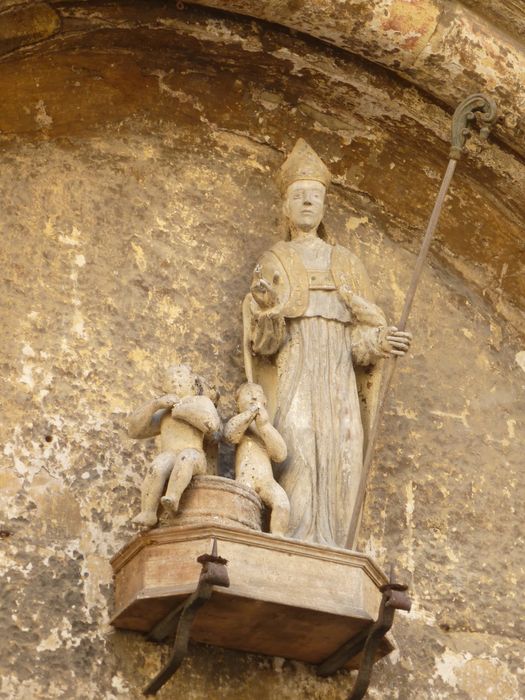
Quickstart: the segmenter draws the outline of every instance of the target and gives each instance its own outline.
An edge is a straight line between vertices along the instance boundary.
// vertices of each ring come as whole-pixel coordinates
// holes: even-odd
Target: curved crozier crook
[[[476,93],[466,98],[455,110],[452,121],[452,133],[451,142],[450,159],[459,160],[463,152],[464,147],[468,138],[472,135],[472,128],[475,124],[479,126],[482,138],[487,138],[491,128],[498,118],[496,103],[492,98],[482,93]]]

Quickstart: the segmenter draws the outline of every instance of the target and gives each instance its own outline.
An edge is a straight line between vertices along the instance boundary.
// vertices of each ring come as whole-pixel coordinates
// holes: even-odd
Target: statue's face
[[[198,396],[203,395],[208,397],[216,406],[219,400],[220,395],[216,387],[210,384],[202,377],[194,373],[188,365],[181,364],[170,366],[165,373],[162,390],[168,393],[173,393],[182,398],[189,396]]]
[[[190,396],[196,393],[195,388],[195,376],[189,366],[181,364],[169,367],[165,374],[165,390],[174,393],[180,397]]]
[[[266,399],[261,386],[253,383],[248,382],[241,387],[238,396],[238,406],[241,411],[249,410],[254,405],[260,404],[266,407]]]
[[[324,204],[326,189],[322,183],[314,180],[298,180],[289,185],[286,195],[283,208],[285,214],[296,228],[302,231],[309,231],[316,230],[321,222],[324,212]]]

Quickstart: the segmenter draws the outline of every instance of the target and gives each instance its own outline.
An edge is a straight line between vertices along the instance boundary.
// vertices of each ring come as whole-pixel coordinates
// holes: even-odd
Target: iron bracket
[[[166,664],[144,690],[144,695],[155,695],[179,668],[187,654],[192,624],[198,611],[211,597],[214,586],[229,587],[230,583],[226,566],[227,560],[217,555],[217,542],[214,537],[211,554],[203,554],[196,559],[202,566],[197,588],[194,593],[172,611],[153,628],[146,638],[151,641],[161,642],[175,631],[175,639],[171,656]]]
[[[372,669],[377,649],[382,639],[392,626],[396,610],[411,611],[411,601],[406,592],[407,586],[393,582],[392,575],[390,582],[381,587],[382,597],[377,620],[367,628],[347,642],[337,651],[317,667],[317,674],[321,676],[328,676],[340,669],[353,657],[362,652],[362,658],[356,681],[347,700],[360,700],[364,697],[370,683]]]

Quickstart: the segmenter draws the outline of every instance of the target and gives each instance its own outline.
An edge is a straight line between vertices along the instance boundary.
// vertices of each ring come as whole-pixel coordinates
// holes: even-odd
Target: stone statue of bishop
[[[288,454],[277,478],[288,495],[291,509],[288,536],[327,545],[344,546],[359,484],[366,433],[374,407],[373,394],[377,389],[374,371],[381,359],[390,355],[405,355],[412,336],[388,325],[381,309],[375,305],[368,276],[360,260],[346,247],[327,243],[322,222],[326,193],[331,176],[324,163],[303,139],[299,139],[280,171],[279,180],[288,235],[287,239],[277,243],[262,255],[255,268],[251,289],[243,304],[244,351],[247,379],[262,385],[269,400],[269,410],[275,426],[286,442]]]

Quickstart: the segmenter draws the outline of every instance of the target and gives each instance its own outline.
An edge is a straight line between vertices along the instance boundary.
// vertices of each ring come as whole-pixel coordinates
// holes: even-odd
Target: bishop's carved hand
[[[278,296],[275,287],[279,280],[279,273],[275,272],[271,283],[262,276],[262,269],[258,264],[255,269],[251,288],[250,290],[253,297],[262,310],[267,310],[276,306],[278,302]]]
[[[386,328],[382,329],[381,348],[385,357],[393,356],[404,356],[410,347],[412,336],[410,332],[398,330],[394,325]]]

